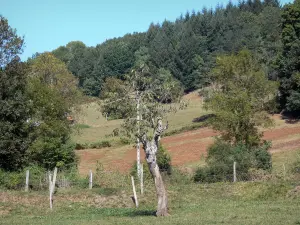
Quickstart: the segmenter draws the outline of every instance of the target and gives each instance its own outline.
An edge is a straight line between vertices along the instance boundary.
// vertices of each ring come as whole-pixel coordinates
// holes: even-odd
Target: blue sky
[[[25,37],[26,46],[21,57],[23,61],[36,52],[52,51],[54,49],[69,42],[78,40],[82,41],[88,46],[94,46],[101,43],[107,39],[122,36],[127,33],[146,31],[151,22],[163,22],[165,19],[173,21],[182,14],[192,10],[199,11],[205,6],[209,8],[214,7],[219,3],[225,5],[229,0],[135,0],[47,0],[0,0],[1,9],[0,14],[8,19],[10,26],[17,29],[18,34]],[[282,0],[281,3],[291,2],[291,0]],[[238,0],[232,0],[234,4]]]

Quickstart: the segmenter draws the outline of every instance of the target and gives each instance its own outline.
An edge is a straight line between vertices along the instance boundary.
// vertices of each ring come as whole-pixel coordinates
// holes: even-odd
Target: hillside
[[[162,138],[162,145],[167,149],[171,156],[173,165],[184,168],[193,168],[198,165],[204,164],[204,158],[208,146],[212,144],[217,132],[207,127],[185,132]],[[76,150],[76,154],[80,157],[79,170],[82,175],[87,174],[90,169],[95,170],[97,161],[103,164],[107,170],[111,170],[128,171],[132,166],[136,158],[136,151],[132,145],[126,145],[126,146],[97,149]],[[292,150],[300,148],[300,122],[289,123],[289,121],[282,119],[280,115],[276,114],[272,117],[275,121],[275,126],[264,131],[264,139],[272,141],[272,147],[270,151],[273,153]],[[105,135],[109,134],[112,130],[120,125],[121,120],[111,121],[107,121],[101,116],[100,112],[96,112],[94,106],[87,108],[86,114],[81,121],[86,123],[92,127],[83,129],[80,136],[75,136],[75,140],[83,142],[92,141],[106,140]],[[190,102],[189,106],[184,110],[168,116],[171,131],[178,130],[183,127],[195,124],[194,119],[208,113],[202,109],[202,101],[196,91],[183,97]]]

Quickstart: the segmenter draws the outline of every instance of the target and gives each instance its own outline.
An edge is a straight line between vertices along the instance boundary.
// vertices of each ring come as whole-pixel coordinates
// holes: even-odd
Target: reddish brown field
[[[213,143],[214,138],[218,133],[209,128],[202,128],[197,130],[187,132],[163,138],[162,143],[169,152],[172,158],[172,164],[175,166],[185,166],[196,162],[200,160],[200,158],[204,156],[209,145]],[[76,152],[80,158],[80,163],[79,168],[81,174],[87,174],[90,169],[95,169],[97,161],[101,162],[107,170],[118,170],[122,172],[128,172],[136,159],[136,150],[131,146],[125,146],[121,148],[94,149],[80,150]],[[273,145],[270,151],[272,152],[285,151],[300,148],[300,123],[294,124],[287,124],[283,123],[283,125],[264,131],[264,139],[272,141]],[[278,123],[279,117],[278,116],[274,116],[274,117]],[[144,158],[143,151],[141,157]]]

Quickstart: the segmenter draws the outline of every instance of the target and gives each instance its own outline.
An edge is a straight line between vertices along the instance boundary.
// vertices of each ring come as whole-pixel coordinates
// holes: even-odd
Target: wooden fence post
[[[143,196],[144,191],[143,176],[143,162],[141,165],[141,170],[140,181],[140,185],[141,193]]]
[[[233,167],[233,182],[236,182],[237,181],[236,172],[236,162],[234,162]]]
[[[49,196],[50,204],[50,208],[52,211],[53,205],[53,195],[55,187],[57,173],[57,169],[55,166],[53,177],[53,181],[52,178],[51,172],[49,172],[49,190],[50,194]]]
[[[90,171],[89,184],[89,189],[92,189],[93,183],[93,174],[91,169]]]
[[[26,177],[25,188],[25,192],[28,192],[29,186],[29,170],[26,170]]]
[[[138,206],[138,201],[135,187],[134,178],[132,175],[131,178],[132,184],[134,196],[134,202],[136,206],[137,208]]]
[[[286,173],[285,164],[283,162],[283,177],[285,181],[286,179]]]
[[[52,195],[51,191],[52,185],[52,175],[50,171],[48,171],[49,179],[49,194],[50,208],[52,211]]]

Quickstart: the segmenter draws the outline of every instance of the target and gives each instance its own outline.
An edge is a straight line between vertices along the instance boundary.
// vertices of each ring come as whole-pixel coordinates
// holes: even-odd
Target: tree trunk
[[[167,125],[164,129],[162,126],[162,122],[163,121],[159,120],[158,125],[155,131],[153,139],[149,142],[144,134],[142,142],[143,143],[144,149],[146,156],[146,160],[148,164],[149,168],[150,171],[155,183],[155,185],[157,196],[158,202],[156,215],[159,216],[167,216],[168,214],[168,208],[167,193],[165,188],[164,183],[159,170],[159,166],[157,164],[156,156],[158,149],[158,145],[160,138],[160,136],[165,129],[167,129]]]
[[[156,216],[167,216],[168,214],[168,210],[167,205],[168,201],[167,198],[167,194],[162,177],[161,176],[158,165],[154,165],[151,163],[148,164],[148,165],[153,178],[154,179],[157,196],[158,202],[156,214]]]

